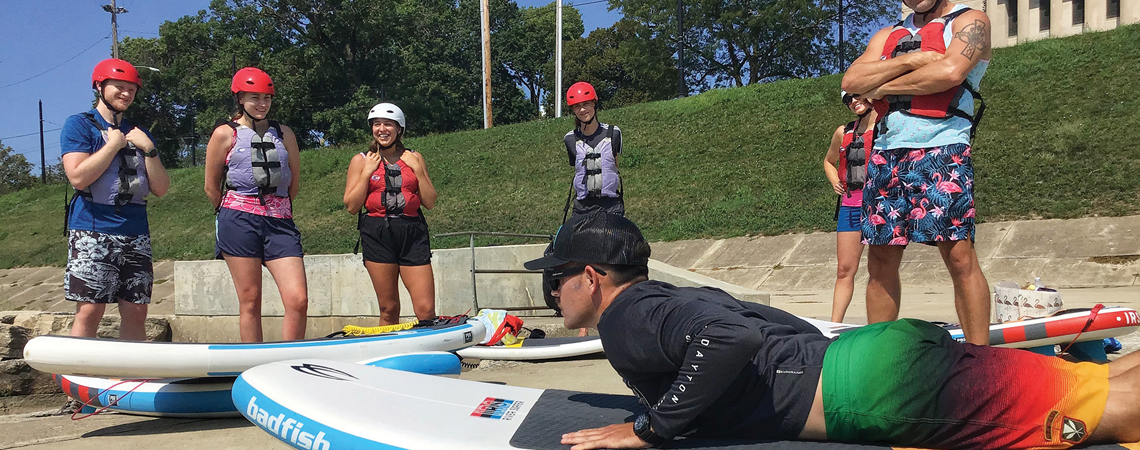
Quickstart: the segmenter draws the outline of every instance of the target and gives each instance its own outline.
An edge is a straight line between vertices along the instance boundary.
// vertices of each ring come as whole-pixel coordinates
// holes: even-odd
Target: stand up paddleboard
[[[1132,308],[1115,306],[1102,308],[1093,316],[1092,310],[1087,308],[1063,310],[1049,317],[994,324],[990,325],[990,344],[999,347],[1029,349],[1039,353],[1052,355],[1054,345],[1066,346],[1075,341],[1070,351],[1079,351],[1084,359],[1102,360],[1106,358],[1101,342],[1106,338],[1124,336],[1140,329],[1140,315]],[[861,326],[803,318],[827,336],[832,337]],[[964,342],[964,335],[959,325],[945,325],[945,329],[959,342]]]
[[[1033,319],[991,325],[991,345],[1003,347],[1030,349],[1039,353],[1052,354],[1054,345],[1066,345],[1077,340],[1070,352],[1080,352],[1083,359],[1104,360],[1105,356],[1099,342],[1106,338],[1123,336],[1140,329],[1140,317],[1134,309],[1123,307],[1105,307],[1097,313],[1090,325],[1088,319],[1092,314],[1090,309],[1070,309],[1046,318]],[[473,346],[455,352],[465,358],[495,360],[539,360],[565,358],[603,352],[601,341],[597,336],[584,337],[525,339],[518,345]],[[803,318],[830,338],[861,326]],[[958,341],[964,342],[964,335],[959,325],[945,325],[945,329]]]
[[[493,360],[542,360],[566,358],[598,353],[603,351],[601,341],[598,336],[547,338],[525,338],[515,345],[476,346],[461,349],[456,352],[460,357],[467,358]]]
[[[240,415],[231,399],[231,389],[237,377],[211,377],[146,380],[126,380],[52,374],[53,379],[65,394],[87,405],[82,413],[90,414],[103,407],[114,411],[145,416],[196,418],[235,417]],[[429,375],[459,375],[461,371],[460,359],[455,355],[447,352],[428,352],[388,356],[360,362],[362,364]]]
[[[280,360],[300,358],[315,358],[351,362],[403,353],[456,350],[473,345],[483,339],[486,332],[484,325],[476,320],[465,323],[444,325],[369,336],[326,338],[297,341],[245,344],[206,344],[127,341],[59,336],[38,336],[29,341],[24,348],[24,359],[32,368],[49,373],[114,378],[154,378],[233,377],[254,366]]]
[[[298,449],[352,449],[469,450],[496,449],[566,450],[559,440],[563,433],[630,421],[645,410],[633,396],[600,394],[525,388],[427,376],[378,368],[320,360],[295,360],[268,364],[248,370],[238,378],[233,387],[233,402],[246,418],[281,441]],[[778,449],[812,449],[845,450],[887,448],[874,446],[792,441],[770,442],[687,439],[669,444],[668,448],[735,450]],[[1088,447],[1095,450],[1121,449],[1125,447],[1112,445]]]

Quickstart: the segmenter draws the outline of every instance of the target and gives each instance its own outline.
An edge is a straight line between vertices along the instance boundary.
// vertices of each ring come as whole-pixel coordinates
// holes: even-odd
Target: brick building
[[[1019,43],[1053,37],[1069,36],[1088,31],[1109,30],[1121,25],[1140,23],[1140,0],[966,0],[957,2],[986,12],[990,19],[992,28],[992,48],[1013,46]],[[902,18],[911,13],[910,9],[903,5]]]

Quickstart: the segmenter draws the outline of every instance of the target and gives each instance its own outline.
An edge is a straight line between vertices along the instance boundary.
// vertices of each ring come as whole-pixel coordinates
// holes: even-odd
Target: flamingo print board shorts
[[[975,225],[974,186],[974,173],[971,156],[971,147],[967,144],[953,144],[949,146],[926,148],[875,149],[867,163],[867,182],[864,189],[862,235],[864,244],[877,245],[906,245],[911,242],[924,243],[972,239]]]
[[[1022,350],[957,343],[948,332],[935,325],[912,318],[891,322],[881,322],[841,334],[827,347],[822,372],[823,405],[828,439],[842,442],[879,443],[921,448],[982,449],[1063,449],[1082,444],[1100,423],[1108,400],[1108,365],[1071,362]]]

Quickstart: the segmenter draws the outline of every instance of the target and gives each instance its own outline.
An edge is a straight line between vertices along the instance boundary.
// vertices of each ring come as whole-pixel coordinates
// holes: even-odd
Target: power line
[[[119,30],[125,33],[138,34],[150,35],[155,36],[160,36],[160,34],[155,32],[138,31],[134,30],[128,30],[122,29],[124,30]]]
[[[60,67],[61,66],[80,56],[93,48],[104,40],[108,39],[109,35],[107,35],[97,41],[87,48],[77,54],[55,66],[28,78],[6,85],[0,87],[0,89],[6,88],[20,84],[29,81],[45,74]]]
[[[590,2],[578,3],[567,5],[570,6],[575,7],[589,5],[599,3],[607,2],[610,0],[595,0]]]
[[[40,132],[36,132],[19,135],[0,138],[0,141],[13,139],[18,138],[31,136],[40,134]],[[55,131],[62,129],[62,127],[48,130],[44,130],[44,133]]]

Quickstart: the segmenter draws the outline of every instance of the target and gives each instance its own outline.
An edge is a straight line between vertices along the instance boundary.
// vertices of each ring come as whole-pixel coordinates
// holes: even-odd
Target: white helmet
[[[370,111],[368,115],[368,120],[371,125],[372,120],[380,118],[394,120],[400,125],[401,129],[405,129],[405,116],[402,110],[394,104],[390,103],[381,103],[374,106]]]

